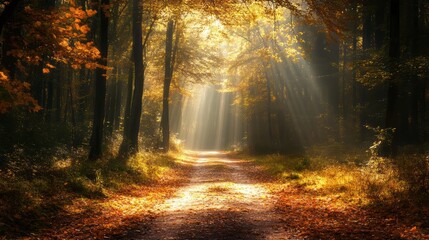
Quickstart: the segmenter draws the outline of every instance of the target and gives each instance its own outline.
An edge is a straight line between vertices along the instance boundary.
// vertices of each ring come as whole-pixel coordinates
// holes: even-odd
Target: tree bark
[[[93,126],[90,144],[90,148],[89,159],[93,161],[98,159],[102,157],[103,133],[103,129],[105,113],[105,103],[107,72],[106,68],[97,68],[95,75],[95,100],[94,109]],[[109,21],[108,14],[102,11],[98,13],[100,20],[100,37],[98,43],[101,56],[99,63],[104,66],[107,66],[108,48],[108,29]],[[105,6],[109,5],[109,0],[102,0],[101,4]]]
[[[400,125],[400,121],[398,111],[398,102],[399,88],[397,79],[396,68],[400,55],[400,21],[399,17],[400,11],[400,0],[391,0],[390,5],[390,31],[389,46],[390,70],[392,75],[389,81],[388,88],[387,108],[386,113],[386,118],[385,120],[387,128],[396,129],[393,137],[391,146],[384,155],[393,156],[396,154],[396,151],[400,129],[398,129]]]
[[[133,50],[131,58],[134,60],[134,68],[130,64],[128,79],[128,83],[126,104],[124,114],[124,124],[123,141],[120,148],[119,154],[123,156],[129,155],[131,153],[139,149],[132,149],[132,133],[138,135],[133,137],[135,139],[134,148],[138,145],[138,136],[142,106],[142,102],[144,82],[144,74],[143,51],[147,43],[154,26],[155,20],[152,22],[142,45],[142,31],[141,27],[142,23],[142,13],[143,11],[142,6],[139,6],[139,1],[133,0],[132,18],[133,44]],[[138,113],[138,117],[134,116]]]
[[[386,34],[385,25],[385,15],[386,1],[384,0],[379,0],[376,2],[375,23],[375,28],[376,26],[375,33],[375,46],[378,51],[382,48],[385,41]]]
[[[117,82],[116,92],[115,112],[114,119],[114,123],[113,130],[116,131],[119,129],[120,123],[121,110],[122,100],[122,91],[123,83],[119,78]],[[122,72],[121,70],[120,72]]]
[[[410,82],[410,90],[409,101],[410,105],[406,108],[409,110],[409,116],[407,116],[408,130],[408,139],[407,143],[413,144],[420,143],[422,139],[420,132],[424,132],[423,125],[420,125],[419,118],[419,105],[421,104],[419,101],[419,96],[422,86],[421,81],[416,73],[412,73],[409,80]],[[410,59],[412,60],[419,55],[419,7],[418,0],[411,0],[406,2],[407,4],[407,21],[408,30],[407,34],[408,46],[408,50]]]
[[[170,140],[169,117],[169,99],[170,87],[172,79],[173,73],[173,44],[174,24],[174,20],[170,19],[167,25],[166,37],[165,60],[165,66],[163,94],[163,107],[161,123],[162,133],[162,145],[163,149],[167,152],[170,146]]]
[[[127,154],[125,155],[136,153],[138,150],[138,138],[139,134],[140,124],[142,109],[142,101],[144,85],[144,72],[143,55],[142,32],[142,13],[143,9],[142,2],[138,0],[133,0],[132,20],[133,48],[134,74],[134,89],[131,104],[129,122],[128,131],[124,133],[124,139],[121,148],[121,154]]]
[[[113,132],[113,128],[115,115],[116,108],[116,104],[117,78],[118,68],[116,67],[115,66],[112,72],[111,80],[108,93],[107,95],[106,110],[106,135],[108,136],[112,136]]]
[[[121,144],[125,147],[127,145],[125,141],[126,139],[128,142],[129,136],[130,116],[131,112],[131,108],[134,84],[134,69],[132,65],[130,65],[128,72],[127,94],[127,95],[124,114],[124,129],[123,136],[124,142]]]

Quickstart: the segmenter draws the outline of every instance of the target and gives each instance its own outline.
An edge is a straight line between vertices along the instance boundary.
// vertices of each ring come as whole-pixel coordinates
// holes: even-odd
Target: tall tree
[[[398,142],[398,138],[400,129],[398,129],[399,125],[399,117],[398,102],[399,92],[398,79],[398,74],[396,74],[396,67],[399,60],[400,54],[400,0],[391,0],[390,5],[390,26],[389,49],[389,55],[391,76],[389,80],[388,89],[388,93],[386,115],[386,127],[397,130],[393,138],[393,142],[391,147],[386,154],[391,155],[395,155],[396,151],[396,146]]]
[[[167,24],[166,39],[165,53],[164,76],[163,99],[163,106],[161,123],[162,133],[162,143],[164,151],[168,151],[170,146],[170,141],[169,143],[170,138],[169,119],[169,101],[170,87],[173,75],[173,65],[174,61],[173,46],[173,39],[175,23],[174,23],[173,19],[170,19]],[[176,39],[178,39],[178,35],[176,33]]]
[[[144,72],[143,53],[142,30],[142,21],[143,5],[142,1],[138,0],[133,0],[132,19],[133,50],[134,72],[134,89],[131,104],[128,131],[124,133],[124,138],[121,147],[120,151],[122,155],[127,154],[134,153],[138,151],[138,138],[139,134],[140,124],[142,109],[142,103],[144,84]]]
[[[100,159],[102,155],[103,139],[103,129],[105,114],[105,101],[106,91],[107,71],[106,67],[96,68],[95,79],[95,102],[94,107],[93,126],[90,144],[90,148],[89,159],[94,160]],[[108,48],[108,39],[109,17],[108,8],[111,0],[102,0],[99,10],[98,14],[100,22],[100,30],[99,34],[98,47],[100,51],[101,57],[99,63],[104,66],[107,66]]]

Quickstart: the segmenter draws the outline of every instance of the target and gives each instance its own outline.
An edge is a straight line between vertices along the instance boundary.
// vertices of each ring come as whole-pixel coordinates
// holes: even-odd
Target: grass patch
[[[305,156],[293,155],[280,155],[276,154],[257,157],[254,161],[263,166],[271,174],[276,176],[284,183],[302,188],[307,191],[316,193],[323,197],[340,199],[344,202],[360,205],[379,203],[392,203],[403,201],[424,206],[429,198],[429,158],[423,154],[415,155],[403,155],[393,160],[382,158],[372,158],[364,151],[347,151],[330,146],[325,150],[321,147],[310,149]]]
[[[132,156],[124,162],[116,160],[113,160],[109,162],[105,171],[106,180],[105,181],[105,185],[110,188],[118,189],[131,184],[138,184],[154,182],[159,180],[165,176],[176,164],[173,156],[169,154],[165,154],[145,152],[141,152]]]

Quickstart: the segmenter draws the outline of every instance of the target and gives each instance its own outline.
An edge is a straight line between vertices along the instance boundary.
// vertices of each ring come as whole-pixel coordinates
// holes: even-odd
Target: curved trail
[[[192,165],[193,171],[189,184],[177,190],[175,196],[158,206],[159,216],[153,222],[149,230],[140,236],[134,236],[133,239],[288,239],[286,230],[282,226],[279,216],[274,211],[274,198],[266,188],[251,179],[247,172],[246,161],[228,158],[227,154],[214,152],[200,152],[188,154],[187,163]]]

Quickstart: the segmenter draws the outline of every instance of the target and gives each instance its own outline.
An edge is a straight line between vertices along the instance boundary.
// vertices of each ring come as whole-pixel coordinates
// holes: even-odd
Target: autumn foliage
[[[28,5],[24,10],[25,17],[22,17],[15,27],[19,27],[27,34],[12,37],[12,49],[6,53],[18,59],[18,67],[25,73],[24,64],[38,65],[43,67],[43,73],[48,73],[50,69],[55,68],[54,64],[58,63],[69,64],[74,68],[79,68],[83,65],[88,68],[93,69],[97,66],[95,60],[99,58],[99,52],[92,42],[86,37],[90,30],[89,26],[84,21],[94,15],[97,11],[89,10],[84,11],[82,8],[68,7],[70,8],[63,7],[52,11],[42,10],[35,10]]]
[[[42,0],[38,1],[0,0],[0,240],[4,233],[13,240],[24,235],[36,238],[141,238],[140,229],[153,228],[151,221],[160,217],[153,212],[160,202],[167,200],[183,185],[213,180],[221,182],[196,193],[204,205],[225,200],[244,206],[247,200],[257,211],[249,214],[263,219],[259,223],[293,231],[291,238],[361,239],[371,235],[374,239],[393,238],[427,238],[429,222],[429,127],[429,57],[429,22],[427,17],[429,2],[422,0],[334,0],[330,1],[310,0],[174,0],[170,1],[138,0]],[[187,214],[181,223],[192,226],[182,238],[206,237],[196,230],[208,229],[219,239],[218,230],[242,230],[252,232],[253,219],[248,216],[249,209],[222,205],[218,212],[204,209],[193,215],[195,222],[213,217],[215,221],[192,225]],[[230,190],[270,192],[249,197]],[[212,153],[184,152],[203,149],[217,151]],[[192,200],[181,206],[193,211]],[[277,221],[272,221],[271,214],[280,215]],[[211,163],[201,172],[204,163]],[[268,202],[265,208],[257,207]],[[253,238],[240,236],[236,239]]]
[[[8,77],[4,72],[0,71],[0,113],[4,113],[8,111],[14,107],[23,106],[27,107],[31,111],[39,111],[40,107],[37,103],[35,99],[33,98],[29,92],[30,88],[30,84],[26,82],[23,82],[15,80],[11,81]]]
[[[30,94],[30,84],[25,80],[29,74],[30,67],[38,69],[44,74],[48,74],[59,65],[69,65],[74,69],[78,69],[82,67],[89,69],[94,69],[98,67],[105,67],[98,64],[97,61],[100,57],[100,52],[94,45],[93,41],[88,40],[87,36],[90,31],[87,20],[97,13],[93,10],[84,10],[80,7],[68,7],[64,6],[56,9],[47,10],[35,9],[29,5],[24,7],[23,11],[18,13],[15,20],[9,26],[8,31],[13,32],[19,31],[22,34],[11,35],[5,41],[10,44],[6,54],[7,58],[13,59],[14,66],[20,73],[21,79],[11,79],[8,75],[8,69],[1,69],[1,83],[0,112],[5,112],[16,106],[28,106],[30,111],[39,111],[41,108]]]

